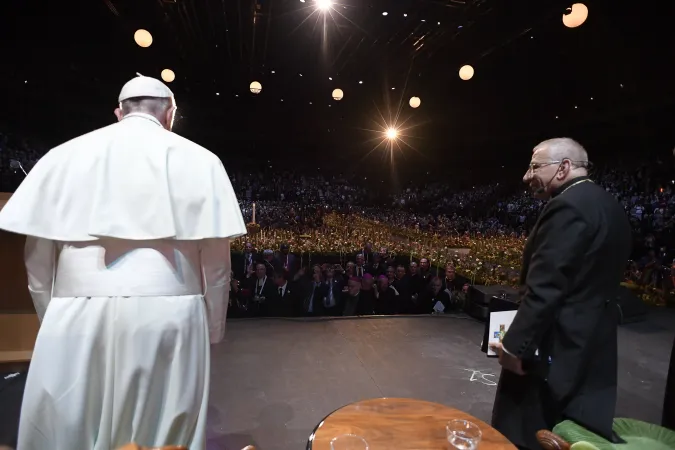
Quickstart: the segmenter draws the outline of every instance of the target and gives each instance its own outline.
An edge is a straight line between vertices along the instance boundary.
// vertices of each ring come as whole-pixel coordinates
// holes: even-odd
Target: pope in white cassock
[[[140,76],[125,84],[119,97],[118,122],[56,147],[41,159],[0,213],[0,228],[27,236],[25,255],[29,287],[41,324],[23,398],[18,445],[19,450],[111,450],[130,442],[145,446],[182,445],[197,450],[205,448],[206,417],[209,388],[210,344],[223,340],[230,279],[229,239],[246,234],[238,203],[221,161],[209,151],[171,132],[176,106],[172,92],[159,80]]]

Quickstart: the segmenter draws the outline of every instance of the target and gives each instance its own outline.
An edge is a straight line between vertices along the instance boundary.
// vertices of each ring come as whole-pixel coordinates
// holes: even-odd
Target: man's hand
[[[500,343],[490,343],[489,348],[497,354],[499,358],[499,363],[503,368],[515,373],[519,375],[526,375],[522,367],[522,360],[504,351],[503,345]]]

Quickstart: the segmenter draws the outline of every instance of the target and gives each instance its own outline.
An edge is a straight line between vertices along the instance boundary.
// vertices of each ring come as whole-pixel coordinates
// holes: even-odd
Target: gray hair
[[[549,152],[549,157],[553,160],[558,161],[562,161],[566,159],[571,161],[573,167],[586,170],[589,165],[588,154],[582,145],[573,139],[565,137],[563,138],[555,138],[546,140],[537,145],[533,150],[533,153],[541,149],[547,149]]]
[[[173,100],[170,98],[144,97],[134,97],[122,101],[120,104],[120,108],[125,116],[130,113],[137,112],[146,113],[155,116],[161,116],[165,114],[167,110],[173,106]]]

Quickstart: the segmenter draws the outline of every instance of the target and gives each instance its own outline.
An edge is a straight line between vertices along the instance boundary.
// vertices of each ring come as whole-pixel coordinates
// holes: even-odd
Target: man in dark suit
[[[368,274],[369,266],[365,261],[365,258],[363,254],[357,254],[356,257],[355,275],[360,278],[362,278],[367,272]]]
[[[303,300],[301,287],[290,281],[288,272],[284,270],[280,270],[274,274],[274,279],[275,293],[268,301],[268,315],[276,317],[292,317]]]
[[[342,292],[344,285],[343,283],[334,277],[334,271],[333,267],[328,267],[325,271],[325,279],[322,284],[319,296],[321,300],[322,311],[322,315],[327,316],[338,316],[342,314],[343,305],[342,304]]]
[[[612,429],[617,393],[617,307],[615,301],[630,252],[631,232],[627,217],[616,199],[587,177],[588,157],[583,147],[571,139],[561,138],[544,141],[534,149],[530,165],[524,179],[538,198],[550,200],[542,212],[529,237],[524,250],[521,278],[523,292],[519,309],[501,344],[490,345],[498,354],[502,369],[493,411],[492,425],[522,449],[539,449],[535,433],[541,429],[550,429],[558,422],[569,419],[608,439],[615,439]]]
[[[285,243],[280,245],[280,250],[276,258],[280,262],[282,267],[288,274],[289,278],[293,278],[298,269],[298,261],[296,255],[290,252],[290,248],[288,244]]]
[[[263,263],[257,263],[255,270],[255,277],[247,280],[246,285],[249,296],[248,302],[249,306],[249,313],[252,315],[259,315],[264,316],[268,315],[268,305],[267,300],[273,298],[276,291],[272,278],[267,276],[267,266]]]

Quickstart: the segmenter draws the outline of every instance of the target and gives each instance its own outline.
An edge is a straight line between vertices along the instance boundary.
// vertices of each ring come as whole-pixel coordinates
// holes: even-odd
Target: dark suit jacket
[[[295,254],[289,253],[288,255],[284,255],[284,254],[280,252],[276,254],[276,258],[279,262],[281,268],[285,268],[288,272],[290,277],[292,278],[298,270],[299,263],[298,259]]]
[[[507,350],[524,361],[528,375],[522,376],[503,370],[497,391],[493,413],[493,425],[516,445],[538,449],[535,432],[543,428],[550,428],[563,419],[570,419],[611,440],[617,390],[617,307],[615,301],[630,252],[631,232],[627,217],[616,199],[585,176],[570,181],[558,189],[541,214],[530,235],[524,250],[521,279],[524,290],[518,312],[502,343]],[[538,348],[540,356],[534,356]]]
[[[262,287],[258,286],[258,280],[254,275],[246,281],[245,288],[249,290],[248,306],[250,315],[258,315],[267,316],[270,312],[270,301],[275,297],[276,287],[272,278],[268,276]],[[264,297],[264,301],[259,302],[253,301],[256,295]],[[272,308],[274,310],[273,305]]]
[[[342,303],[342,298],[343,294],[342,291],[344,284],[339,280],[334,278],[332,282],[324,281],[321,286],[318,299],[320,300],[321,311],[322,315],[341,315],[343,306]],[[336,305],[332,308],[326,308],[325,306],[324,299],[329,299],[329,289],[332,285],[333,298]]]
[[[254,271],[255,267],[260,258],[254,252],[248,255],[241,253],[237,254],[232,254],[232,270],[234,273],[236,278],[241,281],[245,280],[247,278],[246,273],[247,275],[246,269],[250,258],[250,262],[252,265]],[[250,277],[254,278],[255,274]]]
[[[369,264],[365,263],[364,264],[363,268],[363,272],[361,275],[359,272],[359,266],[355,267],[355,275],[359,277],[361,277],[367,273],[369,273],[370,268]]]
[[[286,290],[283,292],[283,296],[279,295],[279,287],[275,285],[274,287],[275,291],[271,298],[267,300],[267,311],[269,316],[278,317],[290,317],[294,315],[297,309],[298,304],[302,303],[303,297],[303,292],[301,287],[299,284],[292,281],[287,281]]]

